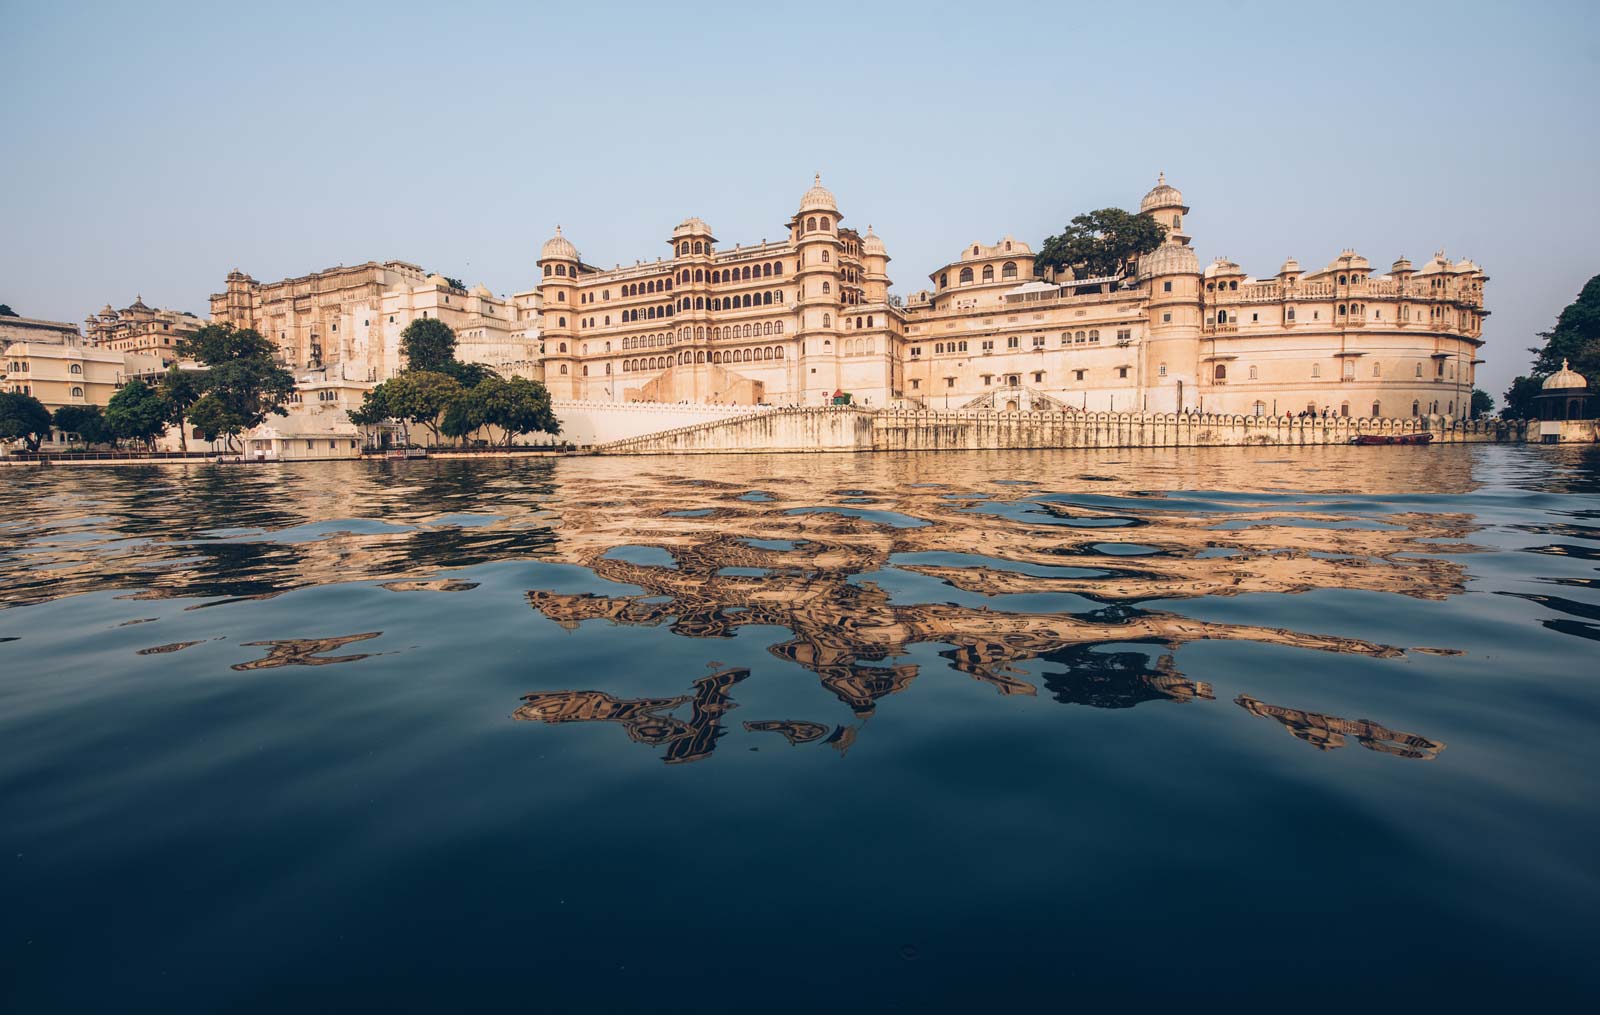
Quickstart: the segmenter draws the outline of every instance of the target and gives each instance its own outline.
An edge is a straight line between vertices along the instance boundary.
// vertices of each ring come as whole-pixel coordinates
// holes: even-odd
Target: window
[[[1032,374],[1034,384],[1042,383],[1044,379],[1044,372],[1037,371]]]
[[[947,388],[953,388],[955,383],[956,378],[947,376],[945,379]]]
[[[1372,403],[1371,412],[1371,416],[1375,418],[1381,417],[1381,403],[1376,401]]]
[[[1251,380],[1258,380],[1258,367],[1252,364],[1248,369],[1248,378]]]
[[[831,327],[831,315],[827,313],[824,313],[822,323],[823,327]]]
[[[959,280],[961,284],[971,284],[974,280],[974,274],[972,268],[968,267],[962,269],[960,273]]]
[[[73,386],[71,389],[71,393],[72,397],[79,398],[83,397],[84,393],[84,389],[79,386]]]
[[[1171,313],[1163,313],[1162,319],[1163,323],[1171,323],[1172,317]]]
[[[1311,373],[1312,378],[1320,378],[1321,374],[1320,369],[1320,363],[1313,363]]]
[[[1158,368],[1158,376],[1164,377],[1167,376],[1167,366],[1165,363],[1161,363]]]
[[[1019,336],[1011,336],[1007,338],[1007,347],[1010,349],[1015,349],[1019,347]]]
[[[1295,307],[1288,307],[1286,313],[1286,319],[1289,321],[1295,321]]]
[[[1002,267],[1001,277],[1005,280],[1015,279],[1018,274],[1018,269],[1015,262],[1006,262]],[[1007,250],[1011,246],[1007,243]]]
[[[1038,349],[1043,349],[1045,344],[1045,337],[1042,335],[1033,336],[1032,343],[1033,348]]]
[[[1371,375],[1376,378],[1381,376],[1381,367],[1379,362],[1373,361]]]
[[[81,364],[73,363],[70,367],[70,373],[75,374],[82,374],[83,370]]]
[[[985,265],[982,271],[982,281],[986,283],[993,282],[995,277],[993,265]]]
[[[1169,293],[1173,291],[1173,283],[1169,280],[1163,282],[1163,291]]]
[[[912,379],[910,383],[913,390],[916,390],[920,388],[920,381],[917,379]]]
[[[821,252],[821,260],[824,264],[830,262],[831,258],[830,251],[824,248]]]
[[[1075,380],[1082,382],[1086,377],[1086,369],[1078,369],[1074,371]]]
[[[1220,381],[1225,381],[1227,376],[1226,371],[1226,365],[1222,363],[1217,363],[1214,368],[1214,379]]]
[[[1124,366],[1118,368],[1118,374],[1119,378],[1127,378],[1129,369],[1128,367]]]

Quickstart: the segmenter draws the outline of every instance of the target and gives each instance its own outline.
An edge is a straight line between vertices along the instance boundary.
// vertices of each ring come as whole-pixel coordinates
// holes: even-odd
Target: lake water
[[[0,471],[0,1008],[10,1011],[538,1010],[783,1011],[1068,1009],[1226,996],[1254,1008],[1584,1006],[1600,986],[1594,955],[1600,888],[1600,462],[1594,450],[1445,446],[352,463],[294,466],[15,470]]]

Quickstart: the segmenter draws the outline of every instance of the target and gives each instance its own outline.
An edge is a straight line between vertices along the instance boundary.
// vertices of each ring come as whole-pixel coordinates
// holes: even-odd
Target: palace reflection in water
[[[741,724],[745,733],[775,732],[793,746],[821,743],[844,749],[886,699],[910,689],[928,663],[909,658],[928,645],[945,666],[1006,696],[1045,693],[1058,702],[1121,710],[1146,703],[1214,703],[1213,687],[1180,672],[1174,653],[1193,641],[1241,641],[1389,659],[1416,647],[1278,626],[1198,620],[1171,607],[1186,600],[1343,588],[1436,601],[1461,594],[1474,523],[1466,513],[1374,508],[1356,500],[1372,453],[1336,447],[1281,460],[1245,451],[1028,455],[752,457],[717,460],[713,479],[691,478],[674,459],[353,464],[307,468],[82,471],[64,479],[27,474],[7,494],[45,507],[8,516],[4,559],[15,576],[0,592],[0,603],[19,605],[113,587],[136,599],[196,599],[193,609],[341,582],[375,581],[388,592],[473,592],[479,582],[449,577],[448,571],[517,558],[579,566],[599,581],[594,591],[527,590],[534,612],[571,631],[592,625],[663,629],[674,637],[718,641],[747,628],[783,631],[768,654],[809,673],[853,718],[846,723],[808,715],[755,716]],[[705,678],[685,674],[682,693],[627,699],[600,687],[530,693],[513,714],[519,721],[613,723],[672,763],[702,759],[713,752],[750,670],[730,667]],[[1239,703],[1320,747],[1337,746],[1345,735],[1398,757],[1434,758],[1443,745],[1376,725],[1244,698]],[[1469,448],[1382,457],[1384,487],[1436,494],[1466,489]],[[235,671],[361,661],[371,653],[338,651],[380,632],[248,642],[258,655],[232,665]],[[150,645],[145,654],[175,653],[200,641]],[[1227,490],[1225,497],[1172,491]]]

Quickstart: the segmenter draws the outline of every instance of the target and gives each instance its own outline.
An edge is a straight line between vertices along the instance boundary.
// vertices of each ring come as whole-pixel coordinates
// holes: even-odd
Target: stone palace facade
[[[929,276],[932,285],[903,301],[890,296],[889,256],[881,238],[847,227],[834,197],[818,180],[803,196],[780,241],[723,248],[705,221],[689,217],[668,236],[669,257],[608,270],[589,265],[561,230],[541,248],[538,289],[517,299],[521,313],[541,313],[542,377],[556,399],[816,405],[847,391],[858,405],[881,407],[1043,409],[1362,416],[1467,415],[1482,336],[1484,272],[1478,265],[1437,254],[1419,268],[1401,257],[1382,275],[1350,249],[1319,270],[1306,271],[1291,258],[1272,277],[1257,279],[1222,257],[1202,269],[1184,228],[1185,199],[1163,179],[1142,199],[1140,211],[1167,227],[1165,242],[1122,275],[1081,279],[1037,271],[1031,246],[1008,236],[993,244],[974,243]]]

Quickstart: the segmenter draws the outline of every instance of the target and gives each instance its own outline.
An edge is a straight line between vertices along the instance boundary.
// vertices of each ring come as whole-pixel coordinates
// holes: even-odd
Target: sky
[[[145,303],[204,315],[233,267],[266,281],[369,260],[401,259],[505,294],[533,287],[539,247],[559,223],[589,262],[606,266],[665,255],[671,227],[692,214],[709,221],[723,246],[778,238],[816,171],[836,196],[848,226],[873,226],[889,248],[894,291],[909,294],[966,245],[1010,235],[1036,244],[1084,210],[1136,204],[1163,170],[1193,208],[1185,224],[1203,263],[1225,254],[1254,276],[1271,276],[1287,255],[1318,267],[1352,246],[1381,270],[1402,254],[1420,263],[1438,249],[1479,262],[1491,276],[1481,386],[1497,394],[1528,364],[1527,348],[1600,267],[1600,3],[1204,4],[675,3],[39,4],[0,0],[0,301],[26,316],[75,321],[107,304]]]

